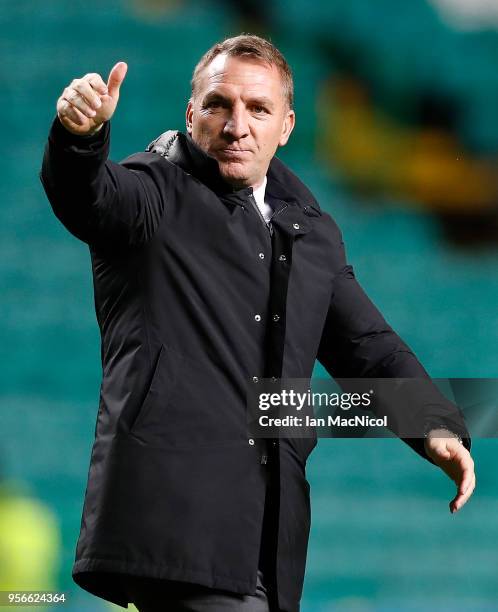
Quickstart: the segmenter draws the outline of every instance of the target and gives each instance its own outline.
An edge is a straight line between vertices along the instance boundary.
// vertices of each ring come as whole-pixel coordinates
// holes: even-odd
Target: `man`
[[[141,610],[295,611],[299,609],[309,530],[309,491],[304,464],[317,439],[255,439],[247,436],[246,401],[248,385],[258,385],[262,378],[309,378],[317,357],[334,377],[427,377],[427,373],[365,295],[346,262],[340,231],[303,183],[274,155],[278,147],[286,144],[294,126],[292,73],[278,49],[258,36],[242,35],[216,44],[201,59],[194,72],[186,116],[186,133],[167,131],[143,153],[134,154],[119,165],[107,160],[111,119],[128,66],[116,63],[106,83],[95,73],[73,80],[60,96],[42,167],[42,180],[54,212],[71,233],[88,243],[92,259],[96,312],[102,338],[103,379],[93,452],[73,576],[78,585],[121,606],[133,599]],[[472,493],[475,483],[468,431],[452,412],[438,406],[427,416],[428,438],[405,440],[420,454],[443,468],[459,489],[449,508],[458,511]]]

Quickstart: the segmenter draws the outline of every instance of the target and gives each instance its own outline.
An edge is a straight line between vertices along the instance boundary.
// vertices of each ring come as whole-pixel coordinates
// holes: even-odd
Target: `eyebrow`
[[[260,96],[262,97],[255,97],[250,100],[252,101],[262,105],[267,106],[271,109],[275,108],[274,107],[274,104],[269,98],[265,96]]]
[[[256,96],[249,99],[249,103],[250,102],[266,106],[271,110],[275,109],[274,108],[274,104],[271,99],[266,96]],[[214,91],[209,93],[204,97],[203,103],[214,100],[219,100],[227,102],[230,102],[230,99],[220,93]]]

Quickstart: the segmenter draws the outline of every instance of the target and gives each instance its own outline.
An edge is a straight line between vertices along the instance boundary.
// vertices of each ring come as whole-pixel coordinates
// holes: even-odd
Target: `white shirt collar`
[[[263,182],[259,187],[255,189],[253,187],[253,194],[256,201],[256,202],[260,208],[264,207],[265,201],[265,193],[267,182],[267,178],[265,175]]]

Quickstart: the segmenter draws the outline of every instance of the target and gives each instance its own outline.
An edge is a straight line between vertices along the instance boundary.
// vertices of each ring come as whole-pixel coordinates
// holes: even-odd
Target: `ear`
[[[186,128],[188,133],[192,135],[192,126],[193,106],[193,102],[191,97],[188,102],[186,110]]]
[[[279,142],[279,146],[283,146],[287,143],[291,133],[295,125],[295,112],[292,110],[288,110],[284,119],[281,136]]]

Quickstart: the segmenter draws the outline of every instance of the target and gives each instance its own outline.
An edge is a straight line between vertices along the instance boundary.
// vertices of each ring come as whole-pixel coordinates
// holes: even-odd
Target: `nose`
[[[249,130],[246,111],[242,107],[237,105],[231,109],[223,130],[223,134],[231,136],[235,140],[241,139],[249,134]]]

